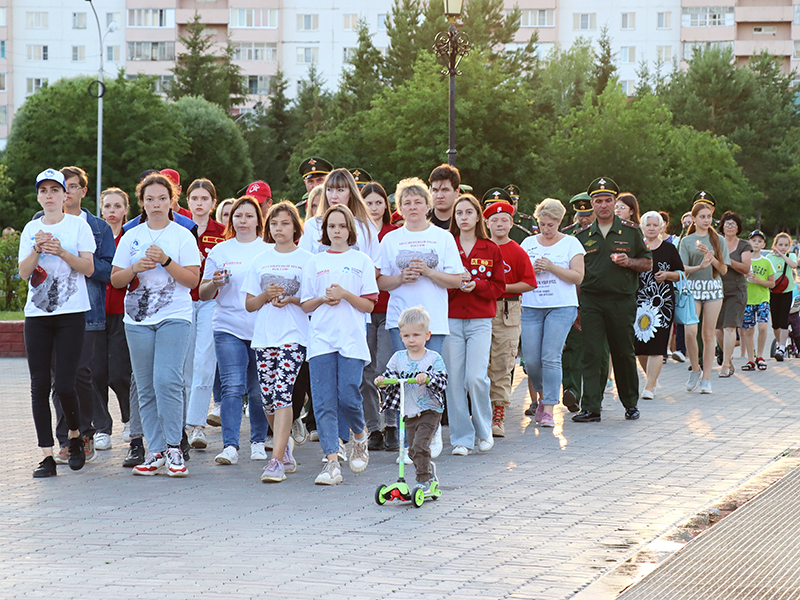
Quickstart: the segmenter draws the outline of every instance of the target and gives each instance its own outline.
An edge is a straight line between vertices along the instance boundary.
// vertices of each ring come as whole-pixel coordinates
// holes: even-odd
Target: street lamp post
[[[118,25],[113,20],[108,26],[104,32],[101,27],[98,15],[92,0],[87,0],[91,7],[95,17],[97,25],[99,41],[100,63],[97,94],[98,102],[97,141],[97,158],[96,181],[96,213],[99,218],[101,214],[102,171],[103,134],[103,98],[105,91],[103,57],[103,44],[105,35],[116,30]]]
[[[449,19],[450,25],[447,33],[441,32],[436,35],[434,42],[434,49],[437,56],[448,60],[448,67],[441,72],[449,76],[449,135],[448,164],[455,167],[457,152],[455,146],[455,76],[461,74],[458,68],[461,58],[467,56],[471,45],[466,33],[457,31],[455,19],[461,15],[463,0],[444,0],[445,14]]]

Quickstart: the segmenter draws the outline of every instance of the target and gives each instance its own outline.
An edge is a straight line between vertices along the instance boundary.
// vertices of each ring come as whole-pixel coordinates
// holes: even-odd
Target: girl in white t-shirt
[[[127,287],[124,322],[134,376],[137,386],[141,419],[149,454],[144,463],[133,468],[133,475],[153,475],[164,472],[173,477],[182,477],[188,474],[180,447],[183,425],[183,368],[192,320],[192,302],[190,293],[199,280],[200,256],[196,240],[190,231],[172,221],[171,201],[174,195],[173,182],[161,173],[152,173],[139,183],[136,192],[142,212],[141,222],[124,234],[118,245],[112,264],[111,284],[118,289]]]
[[[223,449],[214,459],[219,465],[237,464],[242,413],[242,397],[246,391],[253,400],[260,397],[255,354],[250,347],[255,325],[255,316],[246,310],[242,286],[253,259],[268,250],[270,246],[261,239],[263,232],[262,213],[256,199],[245,195],[234,203],[224,235],[227,239],[213,247],[206,258],[203,280],[199,288],[200,301],[216,300],[210,327],[213,332],[213,343],[221,381],[221,417]],[[267,434],[267,420],[257,404],[253,404],[249,412],[251,460],[266,460],[265,442]],[[190,436],[190,443],[198,439],[197,427]],[[204,416],[208,404],[201,410]]]
[[[328,247],[321,241],[322,231],[322,217],[331,206],[344,205],[350,209],[354,217],[357,234],[357,239],[352,248],[368,255],[375,263],[378,259],[379,247],[378,230],[372,222],[369,213],[353,176],[347,169],[341,168],[332,171],[327,175],[323,184],[324,193],[316,212],[316,217],[306,221],[303,235],[299,242],[298,246],[314,254],[325,251]]]
[[[536,289],[522,294],[522,348],[526,368],[533,389],[542,396],[535,413],[535,422],[544,427],[554,427],[553,408],[558,403],[562,380],[561,356],[564,344],[578,313],[577,285],[583,280],[585,251],[578,239],[558,232],[566,210],[559,200],[546,199],[536,207],[534,215],[539,225],[540,234],[524,239],[521,245],[528,255],[534,268],[538,285]]]
[[[295,245],[304,231],[298,211],[292,203],[285,201],[272,206],[267,215],[266,240],[276,245],[252,261],[242,287],[242,293],[246,295],[245,305],[255,319],[255,325],[252,346],[257,362],[257,373],[262,406],[273,432],[273,444],[272,457],[262,473],[261,482],[280,482],[286,478],[285,473],[294,473],[296,467],[290,435],[294,418],[293,411],[295,385],[305,362],[309,322],[308,316],[300,306],[300,291],[304,267],[313,255]]]
[[[30,221],[21,232],[19,247],[19,277],[29,281],[25,310],[24,335],[31,382],[32,411],[39,445],[44,457],[33,473],[34,478],[56,476],[56,465],[53,453],[54,444],[50,406],[50,395],[53,387],[60,398],[69,433],[69,465],[72,470],[82,469],[85,461],[84,442],[80,432],[80,408],[75,389],[76,377],[85,331],[85,313],[90,307],[85,279],[94,273],[93,255],[96,245],[91,229],[83,218],[63,213],[63,204],[66,197],[65,179],[62,173],[53,169],[47,169],[38,175],[36,181],[37,199],[44,211],[42,217]],[[55,363],[54,376],[50,374],[53,358]]]
[[[346,419],[353,433],[353,442],[349,460],[351,471],[358,473],[366,469],[369,458],[360,387],[364,366],[371,361],[366,338],[367,315],[373,310],[378,294],[374,265],[369,256],[351,248],[357,241],[357,231],[352,212],[343,204],[328,209],[323,218],[321,242],[330,250],[313,256],[305,265],[301,289],[301,306],[305,312],[312,313],[308,338],[308,352],[312,393],[319,438],[328,462],[314,483],[332,486],[342,481],[338,454],[340,445],[338,420],[340,415]]]

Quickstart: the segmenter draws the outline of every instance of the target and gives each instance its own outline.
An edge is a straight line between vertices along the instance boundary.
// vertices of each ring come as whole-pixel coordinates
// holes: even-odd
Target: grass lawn
[[[0,321],[24,320],[24,315],[23,311],[0,311]]]

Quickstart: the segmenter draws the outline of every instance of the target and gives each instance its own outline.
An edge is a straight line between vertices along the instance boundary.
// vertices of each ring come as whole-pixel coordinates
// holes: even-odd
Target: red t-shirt
[[[530,285],[537,286],[537,282],[534,269],[529,257],[519,244],[513,240],[509,240],[507,244],[499,245],[505,265],[505,285],[522,282],[527,283]],[[521,294],[517,293],[504,293],[501,298],[519,297]]]
[[[115,288],[110,282],[107,283],[105,309],[106,315],[119,314],[124,314],[124,301],[126,292],[126,288]],[[117,247],[125,231],[121,230],[120,234],[115,239],[115,245]]]
[[[205,265],[206,258],[211,249],[218,243],[224,241],[223,233],[224,235],[225,226],[213,219],[209,218],[208,224],[203,234],[199,236],[198,243],[201,255],[201,264],[200,268],[201,280]],[[191,292],[191,296],[193,301],[199,300],[199,284]]]
[[[373,313],[386,313],[389,299],[389,292],[381,291],[379,295],[373,311]],[[379,241],[381,241],[388,232],[398,229],[397,225],[388,224],[384,224],[378,235]]]
[[[192,219],[192,212],[189,210],[180,206],[179,207],[177,211],[177,212],[182,215],[190,219]]]
[[[449,289],[449,318],[463,319],[486,318],[493,318],[496,314],[497,305],[496,301],[505,292],[505,279],[503,254],[498,246],[490,240],[478,239],[469,255],[465,254],[460,242],[460,236],[456,236],[455,240],[464,266],[477,286],[469,294],[460,289]]]

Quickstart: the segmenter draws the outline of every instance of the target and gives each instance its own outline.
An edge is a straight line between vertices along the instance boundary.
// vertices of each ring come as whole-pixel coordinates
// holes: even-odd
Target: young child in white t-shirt
[[[340,440],[338,419],[340,414],[345,417],[353,434],[353,442],[349,459],[351,471],[358,473],[365,470],[369,459],[360,385],[364,366],[370,362],[370,354],[366,338],[367,314],[372,312],[378,295],[374,263],[366,254],[351,248],[357,241],[357,232],[352,212],[345,205],[336,205],[329,208],[323,217],[321,242],[330,249],[315,255],[305,264],[301,289],[301,307],[308,313],[312,313],[308,336],[307,354],[309,363],[312,394],[319,438],[327,463],[315,482],[321,485],[334,485],[343,481],[339,461]]]

